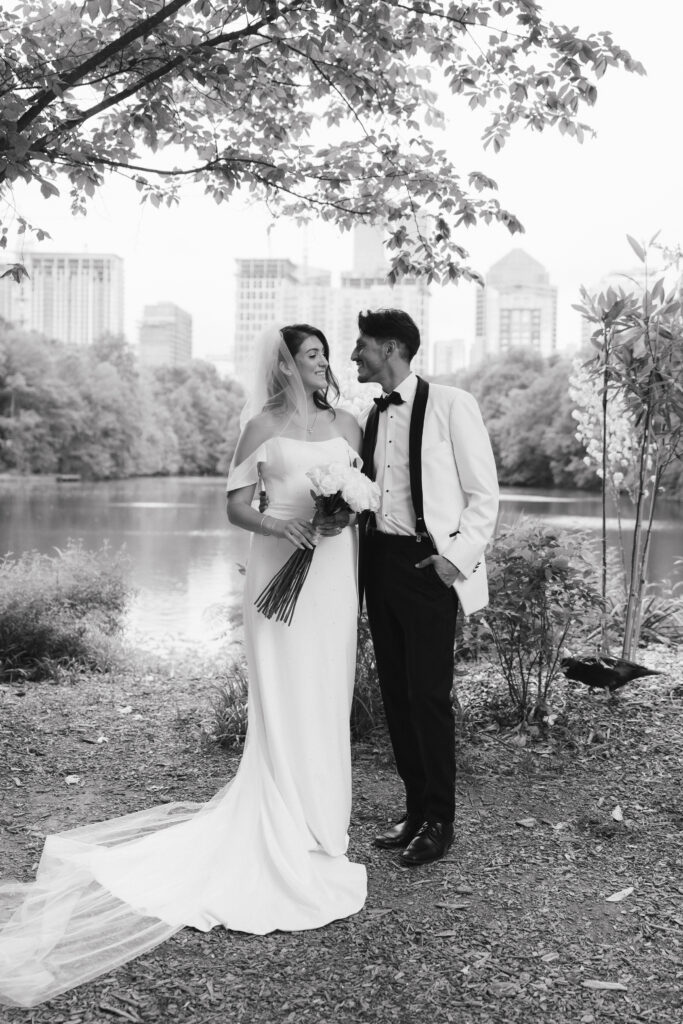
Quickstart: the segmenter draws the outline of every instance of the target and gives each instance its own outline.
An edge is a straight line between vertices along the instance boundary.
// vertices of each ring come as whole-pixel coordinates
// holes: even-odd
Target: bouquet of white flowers
[[[351,513],[378,510],[380,501],[380,493],[377,485],[354,466],[338,462],[324,467],[316,467],[307,473],[313,486],[310,492],[316,506],[312,524],[323,533],[330,528],[334,530],[347,526]],[[268,618],[275,618],[290,626],[298,598],[310,568],[314,553],[312,548],[297,549],[261,593],[255,603],[258,610]]]

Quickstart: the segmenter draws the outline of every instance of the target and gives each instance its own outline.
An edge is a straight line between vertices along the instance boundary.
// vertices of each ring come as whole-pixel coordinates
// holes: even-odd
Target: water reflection
[[[601,529],[601,500],[599,494],[594,495],[579,491],[553,491],[529,493],[503,488],[501,496],[501,521],[511,523],[521,514],[538,517],[560,529],[575,529],[589,531],[599,538]],[[653,525],[650,556],[649,578],[654,581],[680,579],[683,574],[681,566],[676,566],[677,559],[683,559],[683,503],[662,499],[659,505],[659,514]],[[608,544],[616,549],[619,544],[619,521],[613,506],[608,506],[607,524]],[[627,542],[634,527],[633,509],[624,501],[621,523],[623,536]],[[626,548],[630,553],[630,542]]]
[[[17,553],[32,549],[48,553],[65,545],[69,538],[81,539],[87,548],[97,548],[107,539],[115,548],[124,545],[130,558],[132,582],[137,591],[128,622],[133,633],[146,636],[155,642],[193,640],[207,641],[227,616],[210,614],[217,605],[229,606],[239,603],[243,582],[238,567],[246,561],[250,537],[228,523],[225,514],[224,480],[213,478],[149,478],[91,484],[57,484],[51,481],[4,482],[0,477],[0,548]],[[521,511],[539,517],[560,527],[578,527],[600,533],[600,497],[577,492],[524,493],[517,490],[504,491],[501,513],[502,521],[513,521]],[[683,509],[680,503],[663,502],[652,543],[652,578],[673,576],[675,559],[683,557]],[[617,543],[617,520],[610,513],[610,542]]]
[[[192,640],[208,638],[216,629],[206,621],[207,612],[218,603],[228,605],[239,602],[242,578],[237,567],[246,561],[249,539],[245,533],[230,526],[225,515],[224,481],[216,478],[148,478],[95,484],[60,484],[43,482],[0,487],[0,540],[3,550],[17,552],[33,549],[49,553],[56,547],[63,547],[69,538],[81,539],[87,548],[97,548],[107,539],[115,548],[123,545],[130,559],[132,583],[136,591],[129,618],[129,627],[134,634],[146,634],[160,641],[165,638]]]

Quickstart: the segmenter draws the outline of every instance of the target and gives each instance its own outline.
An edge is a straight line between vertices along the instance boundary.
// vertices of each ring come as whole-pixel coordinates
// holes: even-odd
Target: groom
[[[410,364],[420,345],[419,329],[407,313],[391,308],[358,314],[359,335],[350,359],[356,364],[359,383],[379,382],[384,390],[367,415],[363,448],[364,471],[379,483],[382,505],[363,527],[360,574],[375,651],[379,680],[397,768],[406,790],[406,814],[399,822],[374,840],[381,849],[402,850],[401,862],[412,867],[444,857],[453,841],[455,790],[455,732],[450,693],[453,680],[456,613],[460,605],[467,615],[485,606],[488,600],[484,550],[494,530],[498,505],[498,486],[491,444],[474,397],[461,389],[428,383],[412,373]]]

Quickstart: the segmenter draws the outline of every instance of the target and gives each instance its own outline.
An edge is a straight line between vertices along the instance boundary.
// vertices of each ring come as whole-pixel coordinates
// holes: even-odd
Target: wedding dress
[[[104,973],[158,945],[186,925],[205,931],[215,926],[256,934],[315,928],[360,911],[366,896],[365,868],[346,859],[351,799],[349,719],[355,665],[356,627],[355,529],[345,528],[339,536],[320,538],[291,625],[267,619],[255,610],[253,601],[294,550],[286,540],[254,534],[247,570],[244,595],[245,639],[250,682],[248,735],[237,775],[206,804],[171,803],[48,837],[34,883],[0,885],[0,1003],[29,1007]],[[314,442],[276,436],[255,453],[268,488],[270,517],[288,518],[313,513],[306,470],[356,455],[342,437]]]

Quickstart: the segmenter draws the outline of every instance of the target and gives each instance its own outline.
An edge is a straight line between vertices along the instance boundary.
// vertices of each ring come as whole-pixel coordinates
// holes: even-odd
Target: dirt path
[[[400,809],[400,793],[382,736],[356,748],[350,856],[368,865],[369,897],[365,909],[356,917],[313,932],[253,937],[216,930],[206,935],[187,930],[145,957],[34,1010],[0,1010],[2,1023],[81,1024],[132,1021],[177,1021],[186,1024],[245,1024],[385,1022],[584,1024],[607,1021],[679,1024],[683,1016],[683,851],[680,794],[683,676],[675,653],[659,651],[647,659],[671,671],[630,690],[615,703],[582,690],[573,696],[571,744],[539,743],[530,751],[516,746],[513,738],[479,730],[461,741],[456,844],[446,861],[413,872],[370,844],[376,829]],[[232,774],[238,761],[205,741],[215,669],[185,667],[171,676],[169,666],[58,685],[0,686],[1,798],[0,876],[31,879],[46,833],[171,799],[205,800]],[[621,985],[616,991],[592,987],[590,983]],[[616,903],[605,898],[631,889]]]

